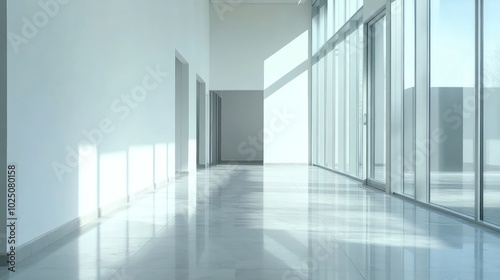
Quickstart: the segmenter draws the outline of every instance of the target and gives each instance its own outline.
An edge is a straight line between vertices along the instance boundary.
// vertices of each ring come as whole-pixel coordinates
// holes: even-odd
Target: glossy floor
[[[425,279],[455,280],[462,279],[500,279],[500,234],[484,229],[361,186],[357,182],[318,168],[303,166],[245,166],[227,165],[201,171],[194,175],[181,178],[167,188],[159,190],[131,203],[128,207],[74,233],[39,253],[18,264],[18,272],[8,275],[4,273],[0,279],[100,279],[112,280],[187,279],[239,280],[368,279],[420,280]]]

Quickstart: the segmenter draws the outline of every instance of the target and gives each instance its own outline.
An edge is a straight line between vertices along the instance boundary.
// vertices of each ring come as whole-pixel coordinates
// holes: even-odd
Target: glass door
[[[483,206],[484,220],[495,225],[500,225],[500,124],[499,126],[500,115],[500,39],[498,35],[498,26],[500,26],[500,18],[497,13],[500,8],[500,1],[496,0],[484,0],[483,5],[483,48],[482,83],[483,87],[481,99],[483,104],[482,117],[483,126],[482,131],[483,159],[482,157],[483,172],[482,176],[484,201]]]
[[[387,126],[386,102],[387,98],[386,73],[387,52],[386,41],[386,14],[382,14],[370,23],[368,28],[369,44],[369,52],[368,59],[369,63],[368,72],[369,82],[368,80],[369,108],[368,112],[369,116],[369,120],[368,124],[369,134],[368,148],[369,152],[368,157],[368,183],[373,186],[378,188],[385,189],[387,160],[386,156]]]

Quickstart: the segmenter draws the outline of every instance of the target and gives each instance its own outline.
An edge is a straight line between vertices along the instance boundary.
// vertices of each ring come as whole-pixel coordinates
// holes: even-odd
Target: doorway
[[[201,78],[197,77],[197,90],[196,88],[197,95],[197,163],[198,167],[204,168],[208,164],[207,157],[207,129],[208,125],[207,118],[207,105],[206,85]]]
[[[176,174],[185,173],[188,171],[188,153],[189,131],[189,64],[177,53],[175,63],[175,161],[175,168]]]
[[[218,92],[212,91],[210,94],[209,103],[210,101],[209,119],[210,121],[209,126],[210,130],[209,145],[209,165],[215,165],[221,162],[221,145],[220,147],[221,139],[221,118],[222,98]]]

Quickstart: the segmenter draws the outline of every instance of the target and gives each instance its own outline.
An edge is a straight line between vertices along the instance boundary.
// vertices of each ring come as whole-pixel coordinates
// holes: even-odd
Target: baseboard
[[[77,218],[58,227],[41,236],[22,245],[17,248],[16,253],[16,261],[19,262],[36,253],[40,251],[44,248],[52,244],[67,235],[83,226],[87,223],[90,223],[98,218],[97,211],[95,213],[84,217],[85,218]]]
[[[19,262],[38,252],[73,232],[83,227],[96,221],[103,216],[109,215],[125,207],[129,202],[139,198],[157,189],[168,186],[168,180],[159,182],[152,186],[143,189],[122,199],[120,199],[109,205],[100,208],[85,216],[77,218],[62,225],[28,242],[18,247],[16,251],[16,262]],[[0,255],[0,260],[2,264],[7,264],[7,255]]]

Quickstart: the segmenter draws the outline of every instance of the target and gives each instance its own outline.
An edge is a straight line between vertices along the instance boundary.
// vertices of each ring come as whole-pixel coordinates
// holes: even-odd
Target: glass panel
[[[357,0],[346,0],[347,9],[347,13],[346,20],[347,21],[357,12],[360,7],[357,5],[359,5]]]
[[[346,17],[344,21],[345,22],[347,22],[350,18],[352,15],[351,7],[352,3],[352,0],[345,0],[345,7],[346,13]]]
[[[327,9],[326,5],[322,5],[319,9],[319,20],[318,35],[319,39],[318,44],[318,48],[320,48],[325,44],[326,40],[325,41],[326,33],[326,7]]]
[[[358,124],[361,121],[358,117],[358,109],[360,90],[358,87],[358,68],[357,55],[359,46],[358,45],[358,40],[357,32],[353,32],[348,38],[349,52],[348,51],[349,59],[349,101],[348,105],[349,113],[349,120],[348,124],[350,143],[349,147],[348,164],[348,173],[354,176],[358,176],[358,142],[360,137],[359,133]]]
[[[431,34],[430,113],[430,172],[431,202],[457,211],[469,215],[473,215],[475,198],[474,169],[475,92],[475,0],[432,0],[431,5]]]
[[[379,182],[385,183],[386,177],[386,19],[385,16],[370,27],[371,47],[371,67],[370,71],[371,79],[371,104],[372,108],[371,117],[371,167],[370,178]]]
[[[333,51],[329,51],[326,58],[326,117],[325,126],[326,132],[325,163],[325,167],[333,169],[334,165],[333,160],[333,102]]]
[[[349,157],[351,145],[351,140],[355,140],[350,138],[350,108],[349,103],[352,96],[350,94],[350,46],[348,38],[343,42],[344,50],[344,62],[345,66],[344,71],[344,90],[345,100],[344,106],[345,110],[344,115],[345,120],[344,125],[345,145],[344,149],[345,153],[344,158],[345,158],[344,167],[344,171],[349,174],[350,172]]]
[[[339,3],[340,16],[340,24],[339,28],[341,28],[346,22],[346,12],[347,14],[346,7],[346,1],[350,1],[348,0],[337,0],[335,1]]]
[[[358,177],[365,178],[365,166],[364,164],[366,152],[366,143],[365,116],[366,111],[365,102],[365,95],[363,90],[364,70],[364,45],[365,39],[362,25],[358,30],[358,43],[357,52],[358,74],[358,92],[359,98],[358,102],[359,116],[358,114],[359,122],[359,135],[362,136],[358,138],[358,163]]]
[[[339,37],[347,37],[344,41],[337,43],[333,50],[324,52],[318,62],[313,65],[312,92],[313,92],[312,105],[313,163],[356,176],[363,177],[363,162],[364,156],[362,151],[365,145],[363,136],[364,132],[363,97],[362,81],[363,75],[363,27],[351,34],[348,30],[345,35],[340,33]],[[313,53],[317,53],[320,47],[325,47],[324,43],[334,35],[358,9],[362,0],[349,2],[345,0],[325,0],[320,2],[320,6],[314,8],[312,21],[313,31]]]
[[[319,39],[318,37],[319,31],[318,33],[319,25],[319,10],[317,7],[313,7],[312,29],[312,49],[313,53],[316,53],[318,50],[318,43]]]
[[[327,40],[331,38],[334,34],[335,23],[334,4],[334,0],[328,0],[327,5]]]
[[[321,55],[318,65],[319,69],[318,70],[318,127],[318,161],[321,166],[325,166],[325,57]]]
[[[403,156],[401,153],[403,149],[403,96],[403,66],[404,62],[403,57],[403,23],[402,0],[396,0],[391,3],[391,98],[391,159],[391,177],[392,191],[402,193],[403,177]]]
[[[484,0],[484,110],[483,114],[484,124],[483,130],[484,136],[484,178],[484,220],[500,225],[500,124],[500,54],[500,37],[498,34],[498,28],[500,25],[500,18],[497,13],[500,9],[500,1],[496,0]]]
[[[339,143],[342,136],[340,133],[340,122],[341,116],[339,112],[339,109],[341,106],[339,102],[339,58],[338,51],[339,53],[338,46],[334,50],[334,78],[333,76],[334,84],[334,137],[335,141],[334,146],[334,155],[335,169],[339,171],[339,159],[340,161],[339,154],[340,150],[344,147]]]
[[[314,164],[319,164],[318,157],[318,139],[319,141],[318,134],[318,93],[319,95],[318,88],[318,64],[317,62],[312,65],[312,123],[312,160]]]
[[[346,95],[345,87],[346,81],[346,73],[345,60],[346,56],[345,49],[345,41],[343,41],[338,47],[338,77],[337,83],[338,87],[337,95],[338,99],[338,126],[339,139],[338,162],[338,170],[344,172],[345,172],[345,166],[346,144],[346,133],[345,129],[346,119],[346,109],[345,105]]]
[[[410,196],[415,196],[415,185],[416,153],[416,140],[415,95],[415,0],[404,0],[404,70],[403,115],[403,166],[403,192]]]

